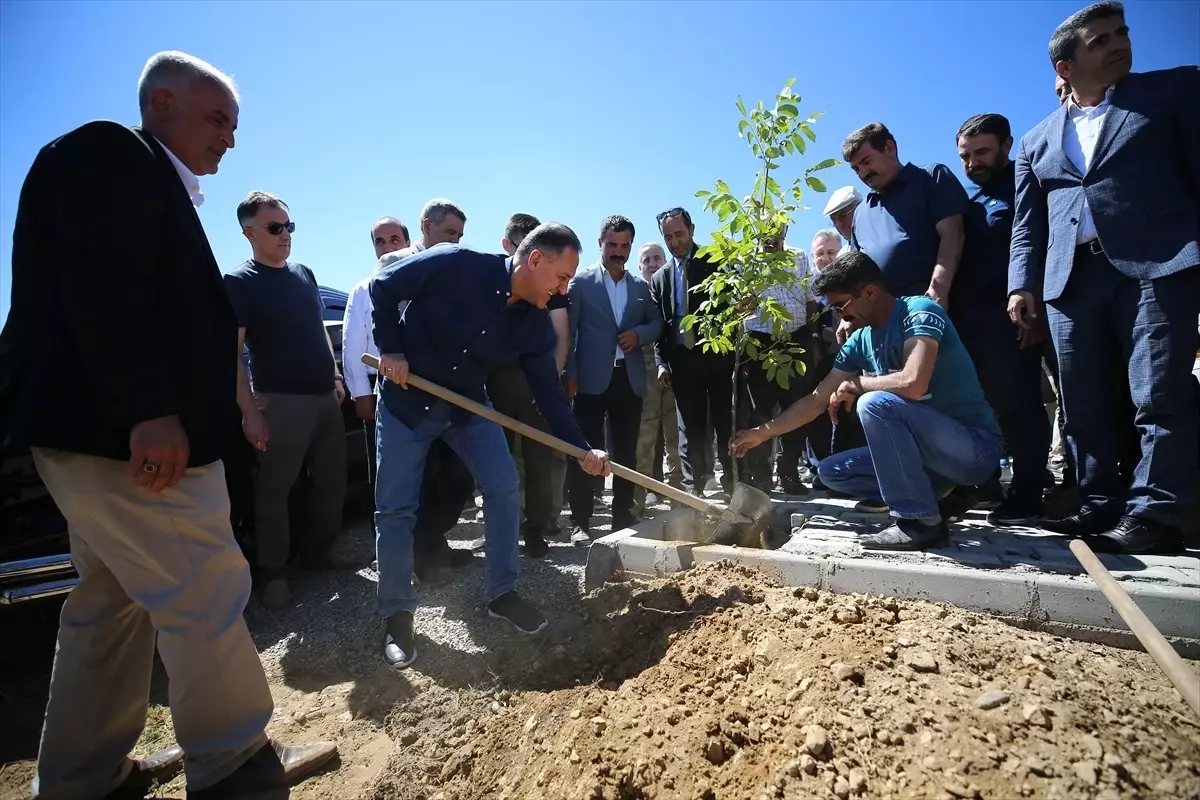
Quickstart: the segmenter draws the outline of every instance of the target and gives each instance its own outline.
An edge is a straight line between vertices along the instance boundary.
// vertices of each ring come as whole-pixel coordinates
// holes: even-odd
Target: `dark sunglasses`
[[[656,221],[661,224],[666,218],[683,215],[686,211],[681,207],[675,207],[660,213],[656,216]]]
[[[271,235],[276,236],[281,235],[285,230],[290,234],[295,232],[296,226],[292,220],[286,223],[272,222],[261,225],[253,225],[248,227],[262,227]]]

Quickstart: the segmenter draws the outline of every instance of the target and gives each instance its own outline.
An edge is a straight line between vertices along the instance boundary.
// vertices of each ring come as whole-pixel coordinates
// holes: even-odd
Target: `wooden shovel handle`
[[[586,451],[545,432],[511,418],[461,395],[410,373],[408,380],[409,385],[498,424],[522,436],[542,444],[550,448],[580,460],[586,457]],[[668,497],[697,510],[720,518],[724,513],[723,509],[689,493],[644,475],[617,463],[610,461],[612,473],[659,495]],[[378,371],[379,359],[371,354],[362,354],[361,362]],[[387,380],[381,374],[379,380]]]
[[[1188,669],[1182,659],[1148,618],[1113,577],[1083,540],[1077,538],[1069,543],[1069,548],[1091,577],[1114,608],[1148,652],[1155,660],[1195,714],[1200,718],[1200,678]]]

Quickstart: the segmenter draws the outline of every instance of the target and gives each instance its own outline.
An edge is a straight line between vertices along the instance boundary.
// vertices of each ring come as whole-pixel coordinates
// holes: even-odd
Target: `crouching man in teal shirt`
[[[737,433],[731,445],[737,457],[766,440],[807,424],[823,412],[856,406],[869,445],[824,458],[819,466],[819,477],[827,487],[866,500],[883,501],[895,519],[890,527],[861,539],[864,546],[879,549],[910,550],[944,546],[949,542],[947,526],[939,511],[938,500],[957,485],[977,485],[990,477],[1001,454],[1002,442],[997,421],[985,399],[973,363],[942,307],[926,296],[894,297],[884,287],[884,278],[877,264],[863,252],[843,253],[814,280],[813,288],[842,319],[855,328],[836,358],[834,369],[813,392],[764,425]]]

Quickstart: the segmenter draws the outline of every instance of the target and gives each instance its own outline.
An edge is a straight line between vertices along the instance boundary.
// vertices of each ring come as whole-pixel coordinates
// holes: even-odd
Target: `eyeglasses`
[[[656,216],[656,220],[660,225],[665,219],[686,214],[686,210],[681,207],[676,207],[660,213]]]
[[[274,222],[269,222],[264,225],[251,225],[246,227],[260,227],[265,229],[270,235],[277,236],[281,235],[285,230],[290,234],[295,232],[296,226],[292,220],[286,223]]]
[[[846,308],[857,299],[857,295],[852,296],[843,303],[839,305],[832,305],[830,306],[838,316],[841,316]]]

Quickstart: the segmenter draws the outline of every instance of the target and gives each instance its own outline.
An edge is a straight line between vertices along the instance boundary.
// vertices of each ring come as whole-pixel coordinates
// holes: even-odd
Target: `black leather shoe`
[[[1141,554],[1169,554],[1184,552],[1179,532],[1153,521],[1123,515],[1112,529],[1102,533],[1089,540],[1089,544],[1095,552],[1136,555]]]
[[[1047,519],[1041,524],[1045,530],[1077,538],[1081,538],[1095,536],[1108,530],[1117,522],[1118,516],[1109,512],[1083,507],[1075,514],[1059,519]]]
[[[291,746],[272,741],[263,747],[244,764],[228,776],[212,786],[201,790],[188,790],[187,795],[188,800],[231,800],[235,798],[261,797],[261,793],[287,788],[314,774],[337,756],[337,746],[331,742],[321,742]]]
[[[404,669],[411,665],[417,658],[417,652],[415,644],[414,619],[412,612],[402,611],[385,620],[385,636],[383,646],[383,657],[386,664],[393,669]]]
[[[182,771],[184,764],[184,754],[178,744],[145,757],[131,759],[134,763],[133,770],[117,788],[105,796],[105,800],[131,800],[144,798],[154,785],[162,785],[171,781]]]
[[[807,496],[809,493],[809,488],[802,483],[799,477],[793,477],[789,475],[780,479],[780,484],[782,492],[786,495],[795,496]],[[814,478],[814,490],[817,482]]]
[[[525,554],[531,558],[538,559],[542,558],[548,554],[550,549],[549,545],[540,533],[528,529],[523,535],[525,550]]]

